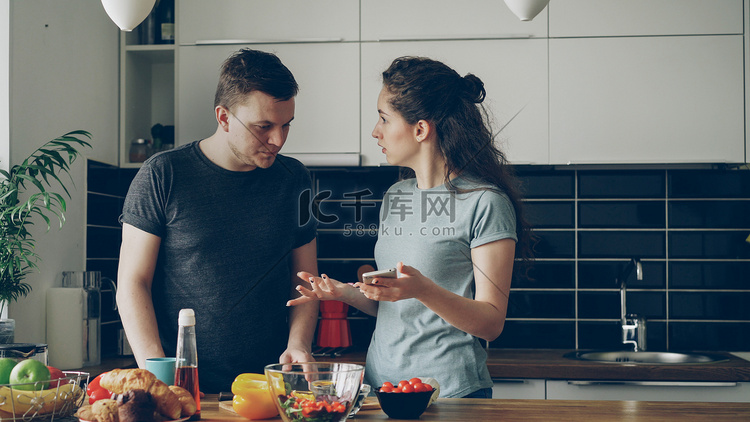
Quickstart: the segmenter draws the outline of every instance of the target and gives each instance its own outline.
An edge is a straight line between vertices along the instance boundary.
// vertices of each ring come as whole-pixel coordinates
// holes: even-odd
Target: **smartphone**
[[[388,278],[397,278],[397,272],[396,268],[390,268],[392,269],[375,271],[364,273],[362,276],[364,284],[372,284],[373,278],[377,277]]]

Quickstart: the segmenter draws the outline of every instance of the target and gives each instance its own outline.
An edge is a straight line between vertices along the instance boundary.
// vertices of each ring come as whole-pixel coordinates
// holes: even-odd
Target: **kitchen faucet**
[[[639,281],[643,279],[642,265],[639,259],[633,258],[624,266],[617,277],[616,282],[620,287],[622,344],[632,344],[634,352],[645,351],[647,347],[646,342],[646,319],[635,314],[628,314],[626,306],[626,281],[633,269],[635,269],[636,277]]]

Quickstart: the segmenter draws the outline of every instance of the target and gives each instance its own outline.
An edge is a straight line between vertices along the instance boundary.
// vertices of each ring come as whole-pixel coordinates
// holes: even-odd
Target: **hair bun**
[[[486,97],[486,91],[484,87],[484,83],[476,76],[470,73],[462,78],[463,79],[466,91],[470,99],[475,103],[482,103]]]

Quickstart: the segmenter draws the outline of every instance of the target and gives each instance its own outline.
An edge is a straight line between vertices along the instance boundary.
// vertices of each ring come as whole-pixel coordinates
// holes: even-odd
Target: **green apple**
[[[0,385],[5,384],[9,384],[10,375],[12,368],[16,365],[16,361],[14,359],[5,357],[7,358],[0,358]]]
[[[50,372],[46,365],[41,362],[34,359],[28,358],[16,364],[11,371],[9,379],[11,384],[22,384],[14,387],[19,390],[43,390],[47,388],[50,378]]]

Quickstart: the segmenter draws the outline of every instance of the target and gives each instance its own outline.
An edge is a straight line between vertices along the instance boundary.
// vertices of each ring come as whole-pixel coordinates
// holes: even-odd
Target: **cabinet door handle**
[[[492,378],[493,383],[514,384],[522,384],[527,382],[527,380],[523,379],[498,379]]]
[[[193,44],[197,46],[204,45],[230,45],[253,44],[267,44],[290,43],[324,43],[343,42],[343,38],[299,38],[295,39],[227,39],[205,40],[196,40]],[[188,43],[180,45],[192,45]]]
[[[647,386],[672,387],[735,387],[739,384],[736,382],[693,382],[671,381],[567,381],[568,385],[585,386],[618,385]]]
[[[457,41],[476,40],[491,40],[514,39],[529,39],[535,37],[531,34],[478,34],[474,35],[450,35],[452,36],[441,35],[397,36],[382,37],[377,39],[378,42],[409,41],[423,41],[427,40],[432,41],[459,40]]]

